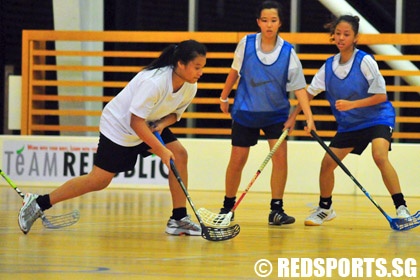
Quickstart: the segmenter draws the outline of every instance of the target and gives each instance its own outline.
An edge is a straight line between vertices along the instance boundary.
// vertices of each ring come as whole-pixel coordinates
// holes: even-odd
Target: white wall
[[[188,149],[190,161],[189,165],[190,187],[195,188],[223,190],[225,170],[230,156],[230,140],[194,140],[186,139],[182,141]],[[322,147],[315,141],[288,141],[288,148],[289,172],[286,191],[292,193],[319,193],[318,180],[319,170],[324,151]],[[406,196],[420,196],[419,186],[420,174],[420,144],[399,144],[395,143],[391,146],[393,150],[390,154],[390,159],[399,175],[401,185]],[[372,159],[370,145],[361,156],[350,155],[344,160],[344,164],[361,185],[372,195],[388,195],[379,171]],[[262,141],[252,148],[249,159],[243,173],[240,192],[245,189],[269,151],[267,141]],[[338,167],[336,171],[336,184],[334,192],[342,194],[363,194],[350,178]],[[269,182],[271,170],[270,162],[265,168],[251,188],[251,191],[269,191]]]
[[[25,148],[23,154],[29,152],[29,147],[53,146],[81,147],[86,150],[96,148],[97,138],[93,137],[33,136],[0,136],[0,142],[2,169],[19,186],[47,186],[56,187],[69,178],[68,177],[58,176],[54,178],[33,172],[20,175],[12,171],[17,163],[13,159],[17,154],[20,147]],[[198,139],[179,139],[189,152],[189,185],[191,189],[224,191],[224,184],[225,171],[230,155],[230,140]],[[289,141],[289,173],[286,192],[291,193],[318,193],[318,175],[321,160],[324,154],[323,148],[316,141]],[[404,194],[408,196],[419,196],[420,168],[419,162],[420,144],[402,144],[394,143],[390,158],[399,176]],[[388,195],[379,172],[371,157],[370,146],[362,156],[349,155],[343,162],[353,175],[372,196],[379,195]],[[269,151],[267,141],[261,141],[252,149],[242,177],[242,182],[239,190],[240,194],[245,189],[265,158]],[[147,188],[167,188],[166,181],[158,176],[144,180],[133,178],[129,180],[120,177],[115,179],[110,187]],[[336,171],[336,183],[335,194],[363,194],[339,167]],[[269,191],[269,181],[271,170],[271,162],[265,168],[251,188],[250,192]],[[28,154],[25,165],[42,169],[42,149],[36,150],[38,163]],[[88,159],[84,170],[90,170],[92,160]],[[0,184],[8,185],[3,179]],[[53,153],[60,154],[60,150]]]
[[[103,31],[104,21],[104,7],[103,0],[91,0],[87,1],[81,0],[53,0],[54,29],[62,31],[69,30],[98,31]],[[84,42],[56,41],[56,48],[60,50],[71,50],[76,51],[80,50],[89,51],[103,51],[103,42],[93,42],[95,41]],[[98,66],[103,66],[103,57],[57,56],[56,60],[57,65],[75,65]],[[103,81],[103,76],[102,72],[96,72],[88,71],[84,72],[74,71],[57,71],[57,79],[64,80]],[[83,87],[85,88],[66,86],[58,87],[58,95],[77,94],[81,96],[103,96],[103,89],[100,87]],[[59,108],[63,110],[102,110],[102,104],[95,102],[59,102]],[[78,125],[83,124],[89,126],[96,126],[99,122],[99,116],[75,117],[60,116],[60,125]],[[81,132],[77,135],[88,135],[92,136],[96,134],[89,132]],[[75,133],[62,132],[61,135],[74,135]]]

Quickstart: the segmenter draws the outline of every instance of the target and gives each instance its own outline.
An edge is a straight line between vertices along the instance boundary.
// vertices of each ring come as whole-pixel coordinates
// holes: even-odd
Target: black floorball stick
[[[391,228],[398,231],[408,230],[420,225],[420,211],[417,211],[417,213],[409,217],[405,218],[391,218],[380,206],[370,195],[366,190],[356,179],[346,167],[342,162],[328,146],[324,142],[313,129],[311,134],[319,143],[324,149],[340,167],[369,199],[376,207],[386,218],[390,224]]]
[[[201,236],[205,239],[211,241],[222,241],[231,239],[235,237],[239,234],[240,230],[240,226],[237,224],[233,226],[220,228],[210,227],[205,225],[197,211],[184,183],[183,182],[175,165],[171,159],[170,164],[171,169],[175,176],[187,199],[196,217],[200,224],[202,231]],[[164,146],[165,144],[159,133],[156,130],[154,133],[155,135]]]
[[[73,225],[74,224],[79,220],[80,216],[80,214],[78,210],[73,210],[72,212],[60,215],[48,215],[42,214],[41,219],[44,227],[51,229],[57,229]],[[21,191],[9,177],[0,169],[0,174],[7,182],[16,192],[20,197],[24,198],[25,194]]]

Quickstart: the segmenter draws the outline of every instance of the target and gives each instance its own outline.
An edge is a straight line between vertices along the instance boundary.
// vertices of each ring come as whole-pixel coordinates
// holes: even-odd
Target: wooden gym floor
[[[279,279],[277,260],[281,258],[308,258],[314,260],[318,258],[385,258],[388,266],[394,258],[415,259],[414,269],[418,270],[420,242],[420,227],[408,231],[398,232],[391,229],[387,220],[363,194],[356,196],[334,195],[334,206],[338,218],[319,227],[306,227],[302,224],[306,216],[310,214],[311,208],[308,204],[316,205],[319,195],[297,194],[285,194],[285,211],[296,218],[296,224],[277,227],[267,225],[269,193],[254,193],[250,191],[238,207],[235,220],[241,227],[241,233],[232,240],[220,242],[210,242],[199,237],[171,236],[164,233],[167,220],[171,212],[170,194],[168,190],[140,190],[112,188],[64,202],[47,211],[47,215],[56,215],[80,209],[81,217],[78,223],[70,227],[56,230],[45,229],[38,220],[26,236],[21,232],[17,223],[17,216],[22,199],[9,187],[3,185],[0,189],[0,279],[259,279],[254,269],[261,259],[269,260],[273,266],[272,273],[267,279]],[[215,212],[220,208],[223,193],[190,190],[190,194],[197,208],[204,207]],[[395,212],[390,197],[373,197],[389,215],[394,216]],[[420,207],[420,197],[408,197],[407,201],[413,215]],[[52,190],[36,188],[22,190],[43,193]],[[331,279],[338,279],[337,272],[333,271]],[[261,266],[264,273],[268,266]],[[189,207],[189,213],[196,219]],[[391,279],[407,279],[404,277]]]

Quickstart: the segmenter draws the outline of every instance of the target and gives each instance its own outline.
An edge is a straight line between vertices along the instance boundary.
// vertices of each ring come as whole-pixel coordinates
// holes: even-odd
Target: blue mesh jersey
[[[243,63],[240,72],[241,77],[239,81],[231,114],[233,120],[247,127],[259,128],[286,121],[289,115],[290,105],[286,89],[290,56],[292,45],[285,41],[276,61],[269,65],[264,64],[258,59],[255,43],[255,34],[247,36]]]
[[[325,65],[325,74],[326,96],[331,106],[332,111],[336,119],[338,126],[338,132],[346,132],[358,130],[378,125],[386,125],[393,128],[395,125],[395,111],[390,101],[387,101],[376,105],[354,109],[346,111],[338,111],[335,107],[336,101],[340,99],[349,100],[356,100],[366,98],[370,96],[368,92],[369,84],[367,80],[364,76],[360,68],[363,57],[368,54],[360,50],[356,54],[353,64],[350,71],[347,76],[343,79],[338,78],[334,73],[332,67],[333,57],[328,58]]]

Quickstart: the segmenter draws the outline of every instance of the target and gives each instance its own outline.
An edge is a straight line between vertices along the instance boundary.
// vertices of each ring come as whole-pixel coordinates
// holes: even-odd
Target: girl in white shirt
[[[122,91],[105,106],[100,121],[100,134],[98,147],[92,171],[88,174],[71,179],[49,194],[45,195],[27,194],[19,214],[19,225],[24,234],[28,233],[35,220],[41,216],[43,211],[62,201],[83,195],[89,192],[102,190],[108,186],[116,173],[134,169],[139,154],[145,157],[155,153],[169,169],[169,185],[172,197],[173,209],[172,214],[167,224],[166,233],[176,235],[184,234],[191,235],[202,235],[200,226],[192,222],[187,214],[186,205],[186,198],[170,168],[170,161],[173,160],[183,180],[187,185],[187,151],[167,127],[180,120],[182,114],[195,96],[197,89],[197,82],[203,73],[203,68],[206,63],[206,46],[194,40],[187,40],[175,45],[171,45],[164,50],[158,58],[132,79]],[[162,145],[154,135],[153,131],[158,131],[166,144]]]

